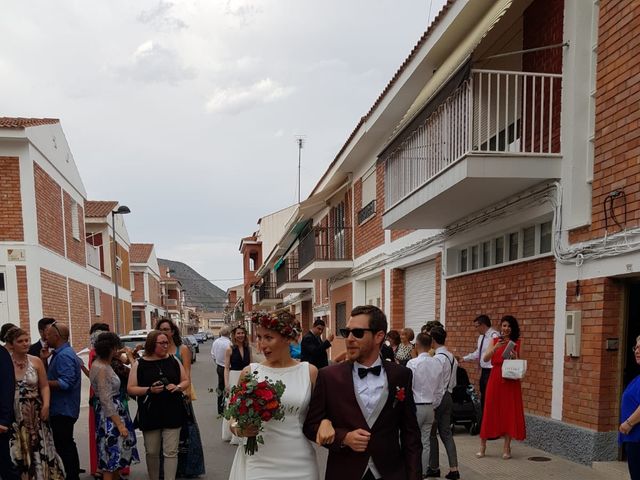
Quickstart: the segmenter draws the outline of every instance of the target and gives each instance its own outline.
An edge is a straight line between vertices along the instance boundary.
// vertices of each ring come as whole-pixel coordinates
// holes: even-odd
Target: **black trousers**
[[[624,444],[626,451],[628,466],[629,471],[631,480],[640,480],[640,442],[625,442]]]
[[[220,366],[221,365],[216,365],[216,369],[218,377],[218,392],[217,390],[218,395],[217,400],[218,414],[221,415],[224,409],[224,392],[225,388],[224,377],[224,367]]]
[[[481,368],[481,374],[479,382],[480,385],[481,403],[482,412],[484,413],[484,409],[486,393],[486,389],[491,372],[492,368]]]
[[[9,445],[10,435],[10,431],[0,435],[0,479],[5,480],[17,480],[18,477],[11,459],[10,454]]]
[[[67,416],[57,415],[50,417],[50,421],[55,447],[62,460],[66,473],[66,480],[78,480],[80,467],[79,464],[79,458],[76,444],[74,438],[74,426],[77,419]]]

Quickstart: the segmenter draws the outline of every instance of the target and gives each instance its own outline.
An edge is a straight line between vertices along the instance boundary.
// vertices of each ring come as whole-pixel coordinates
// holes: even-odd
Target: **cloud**
[[[284,98],[288,96],[294,91],[293,87],[284,86],[276,82],[269,78],[265,78],[247,87],[239,87],[221,88],[215,91],[208,99],[206,105],[207,111],[214,113],[225,113],[236,114],[257,105],[270,103]]]
[[[173,3],[160,0],[157,5],[147,10],[142,11],[138,16],[137,20],[145,24],[149,24],[159,29],[166,30],[180,30],[187,27],[187,24],[181,19],[171,15],[171,10],[175,7]]]
[[[147,41],[140,45],[133,54],[130,64],[122,67],[119,70],[121,74],[130,78],[147,83],[167,83],[175,85],[182,81],[193,78],[195,75],[192,69],[183,66],[179,57],[175,52],[164,47],[152,41]]]

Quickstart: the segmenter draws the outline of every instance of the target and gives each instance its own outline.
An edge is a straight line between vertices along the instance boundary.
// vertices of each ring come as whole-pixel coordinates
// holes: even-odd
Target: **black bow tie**
[[[367,374],[371,373],[374,375],[378,376],[380,375],[382,366],[378,365],[373,367],[367,368],[358,368],[358,374],[359,378],[364,379],[367,375]]]

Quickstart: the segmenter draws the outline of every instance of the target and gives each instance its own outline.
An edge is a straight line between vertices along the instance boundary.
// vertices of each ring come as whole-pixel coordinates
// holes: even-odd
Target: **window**
[[[452,262],[449,268],[456,273],[461,273],[502,264],[506,261],[511,262],[552,252],[553,230],[552,220],[525,226],[500,236],[471,245],[460,247],[454,247],[452,255]]]
[[[523,257],[529,257],[535,255],[535,226],[531,226],[523,230]]]
[[[495,239],[495,246],[494,250],[495,260],[495,264],[499,264],[503,263],[504,259],[504,237],[499,237]]]
[[[363,208],[376,199],[376,168],[374,164],[368,172],[363,175],[362,180],[362,195],[361,208]]]
[[[479,262],[479,248],[477,245],[473,245],[471,249],[471,259],[472,267],[471,265],[472,270],[474,270],[478,268]]]
[[[514,233],[509,234],[509,261],[512,261],[517,260],[518,256],[518,232],[514,232]]]
[[[249,271],[254,271],[258,268],[256,268],[257,260],[257,256],[255,253],[251,253],[249,257]]]
[[[133,330],[138,330],[142,329],[142,311],[138,310],[133,310],[132,312],[132,316]]]
[[[460,253],[460,272],[466,272],[468,268],[468,253],[467,249],[463,249]]]
[[[336,331],[339,332],[341,328],[346,328],[347,319],[346,308],[346,302],[341,302],[336,304],[335,309],[336,327]]]
[[[101,316],[101,297],[100,293],[101,293],[100,289],[91,286],[94,302],[95,315],[97,316]]]
[[[79,212],[78,203],[72,200],[71,205],[71,212],[72,234],[73,238],[77,240],[81,240],[80,239]]]
[[[540,253],[546,253],[551,252],[552,226],[552,222],[551,221],[540,224]]]
[[[482,243],[482,267],[484,268],[490,266],[491,262],[491,241],[487,241]]]
[[[130,272],[130,291],[134,291],[135,289],[135,282],[134,273],[132,272]]]
[[[590,89],[589,102],[589,127],[588,136],[589,146],[587,158],[586,178],[590,184],[593,180],[593,175],[595,152],[595,127],[596,93],[597,60],[598,38],[599,0],[593,0],[592,10],[591,8],[592,15],[590,28],[591,44],[590,72],[589,85]]]

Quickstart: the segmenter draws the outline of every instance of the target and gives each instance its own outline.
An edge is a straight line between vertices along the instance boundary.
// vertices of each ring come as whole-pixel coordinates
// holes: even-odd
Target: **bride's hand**
[[[238,437],[256,437],[259,433],[259,429],[256,425],[251,425],[243,427],[240,427],[237,422],[234,422],[230,425],[230,429],[233,434]]]
[[[335,439],[335,430],[332,425],[331,421],[327,419],[323,419],[318,429],[316,437],[316,442],[320,445],[327,445],[333,443]]]

